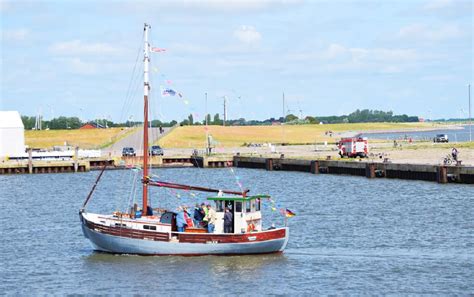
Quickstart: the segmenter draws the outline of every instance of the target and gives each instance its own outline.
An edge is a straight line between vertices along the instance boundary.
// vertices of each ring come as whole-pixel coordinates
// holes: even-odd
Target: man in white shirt
[[[207,218],[208,224],[208,233],[214,233],[215,224],[216,220],[216,213],[214,209],[213,209],[211,205],[207,205],[208,211],[207,215],[205,219]]]

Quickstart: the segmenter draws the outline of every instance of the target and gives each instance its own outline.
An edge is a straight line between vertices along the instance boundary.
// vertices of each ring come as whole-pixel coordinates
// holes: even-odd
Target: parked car
[[[153,156],[163,156],[164,153],[162,148],[161,147],[157,145],[153,145],[150,150],[150,154]]]
[[[448,137],[448,135],[446,134],[438,134],[433,138],[433,142],[447,142],[445,143],[449,142]]]
[[[122,156],[136,156],[136,154],[133,148],[131,147],[124,147],[122,151]]]

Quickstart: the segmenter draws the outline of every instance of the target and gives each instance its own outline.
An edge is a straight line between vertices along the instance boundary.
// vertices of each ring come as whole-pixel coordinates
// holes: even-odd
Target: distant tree
[[[21,116],[22,121],[25,129],[30,130],[35,127],[36,118],[34,117],[25,116]]]
[[[220,118],[219,112],[218,114],[217,112],[214,116],[214,120],[213,120],[212,124],[217,125],[222,125],[223,123],[223,122]]]
[[[285,121],[285,122],[289,122],[293,121],[298,120],[298,117],[292,114],[288,114],[287,116],[286,114]]]
[[[194,123],[193,115],[191,113],[188,117],[188,123],[189,125],[193,125]]]
[[[318,123],[317,119],[315,117],[311,116],[307,116],[306,118],[305,116],[305,120],[311,124],[315,124]]]

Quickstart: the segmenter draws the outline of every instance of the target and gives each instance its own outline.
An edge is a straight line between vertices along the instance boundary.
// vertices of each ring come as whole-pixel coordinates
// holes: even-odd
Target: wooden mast
[[[149,179],[148,172],[148,97],[150,88],[149,83],[149,58],[148,53],[149,49],[148,38],[148,29],[151,28],[146,22],[144,25],[144,119],[143,142],[143,203],[142,212],[145,217],[147,215],[148,201],[148,183]]]

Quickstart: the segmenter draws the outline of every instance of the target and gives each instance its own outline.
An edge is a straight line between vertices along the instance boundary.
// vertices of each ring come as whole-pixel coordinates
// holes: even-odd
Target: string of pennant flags
[[[182,100],[183,104],[189,105],[189,100],[184,96],[182,92],[176,90],[176,88],[171,86],[174,84],[172,80],[167,77],[164,73],[161,73],[161,79],[163,83],[160,87],[160,93],[161,97],[176,97]],[[295,216],[296,214],[288,208],[284,207],[278,203],[270,197],[268,198],[257,198],[257,201],[267,202],[269,203],[261,204],[269,206],[272,212],[276,212],[278,210],[281,215],[289,218]],[[237,185],[243,193],[244,187],[241,181],[240,175],[239,177],[230,165],[229,168],[235,180],[236,185]],[[169,195],[176,197],[179,201],[182,197],[181,193],[171,188],[165,188]],[[167,51],[165,48],[153,47],[150,46],[150,51],[156,53],[162,53]],[[125,166],[135,172],[141,171],[143,169],[138,165],[128,164],[130,165]],[[188,190],[184,190],[189,193],[189,197],[192,199],[197,197],[200,195]],[[195,112],[191,112],[195,120],[200,117],[199,113]],[[219,146],[215,148],[217,152],[223,151],[224,148]],[[155,73],[159,73],[159,68],[155,66],[152,68]],[[204,129],[208,129],[206,126]]]

